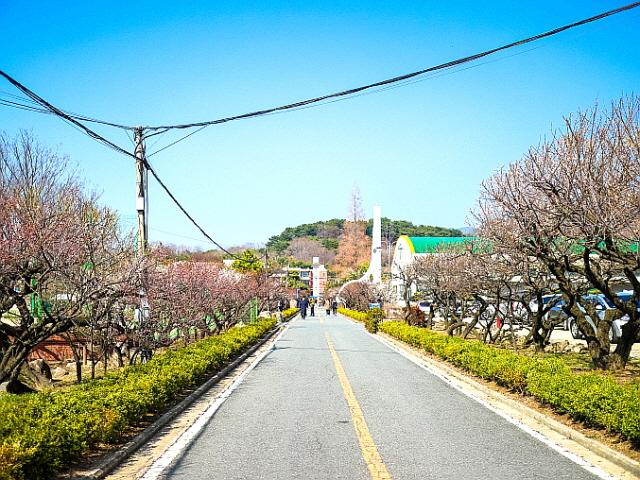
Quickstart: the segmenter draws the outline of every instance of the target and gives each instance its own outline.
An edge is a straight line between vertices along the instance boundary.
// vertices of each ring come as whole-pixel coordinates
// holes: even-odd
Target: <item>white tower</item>
[[[374,206],[373,213],[372,247],[371,252],[371,258],[368,270],[360,279],[347,282],[341,286],[338,292],[338,298],[344,288],[351,284],[360,282],[375,285],[381,284],[382,276],[382,256],[381,233],[381,206]]]
[[[382,256],[381,233],[381,206],[374,206],[373,211],[373,221],[372,238],[371,257],[369,267],[366,273],[358,281],[376,285],[381,284],[382,270]]]
[[[370,265],[368,271],[370,283],[377,284],[381,283],[382,271],[382,254],[381,231],[381,206],[374,206],[373,211],[372,249]]]
[[[317,298],[320,293],[320,287],[319,270],[320,268],[319,257],[312,257],[312,281],[313,279],[312,295]]]

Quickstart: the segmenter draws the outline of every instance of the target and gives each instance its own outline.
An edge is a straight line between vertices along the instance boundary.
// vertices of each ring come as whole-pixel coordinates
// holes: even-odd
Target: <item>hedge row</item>
[[[364,322],[366,329],[371,333],[376,333],[378,330],[378,325],[384,318],[384,314],[381,308],[373,308],[366,312],[364,312],[343,308],[339,308],[338,311],[343,314],[358,321]]]
[[[618,433],[632,442],[636,447],[640,447],[640,383],[636,382],[622,385],[606,374],[593,373],[575,374],[562,360],[554,358],[539,359],[525,356],[488,346],[480,342],[442,335],[426,329],[410,326],[403,322],[390,321],[381,323],[378,329],[397,339],[436,355],[477,376],[494,381],[508,388],[531,395],[554,409],[588,425]]]
[[[284,310],[281,312],[283,321],[287,321],[292,318],[298,313],[299,309],[294,307],[295,308],[291,308]]]
[[[364,323],[367,318],[367,314],[368,313],[355,310],[344,308],[340,307],[342,308],[338,308],[338,312],[344,315],[356,320]]]
[[[146,364],[127,367],[98,379],[63,390],[22,395],[0,395],[0,480],[31,480],[49,478],[57,471],[97,444],[118,442],[128,426],[136,424],[147,414],[159,411],[173,400],[184,389],[200,384],[212,372],[221,369],[226,362],[254,343],[276,324],[276,319],[268,318],[246,326],[233,328],[225,333],[199,341],[186,347],[158,354]]]

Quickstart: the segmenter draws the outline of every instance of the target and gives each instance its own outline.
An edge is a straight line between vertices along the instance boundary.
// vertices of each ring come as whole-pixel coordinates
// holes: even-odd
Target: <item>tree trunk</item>
[[[474,316],[472,321],[468,324],[467,325],[462,334],[462,338],[466,339],[473,329],[477,324],[479,320],[479,316],[480,316],[477,312]]]
[[[9,382],[10,384],[7,391],[13,382],[17,381],[18,375],[30,352],[30,348],[27,348],[18,344],[12,344],[5,352],[0,362],[0,383]]]
[[[93,326],[91,326],[90,335],[90,342],[91,360],[90,358],[91,364],[91,379],[95,379],[95,371],[96,363],[94,347],[94,330]]]
[[[114,345],[114,352],[116,355],[118,367],[120,368],[124,367],[124,363],[123,356],[120,346]]]
[[[427,318],[427,323],[426,327],[430,329],[433,329],[434,319],[435,310],[432,303],[429,307],[429,310]]]
[[[535,347],[536,352],[542,352],[548,343],[552,328],[550,328],[545,324],[544,317],[545,312],[540,310],[543,307],[538,307],[538,311],[532,317],[532,324],[531,331],[525,342],[527,344],[533,343]]]
[[[462,329],[466,324],[462,321],[458,321],[450,325],[447,329],[447,333],[449,336],[453,336],[455,331],[458,330]]]

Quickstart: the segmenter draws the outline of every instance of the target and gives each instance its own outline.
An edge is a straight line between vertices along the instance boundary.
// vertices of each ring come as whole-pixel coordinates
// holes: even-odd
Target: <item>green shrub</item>
[[[299,311],[299,308],[291,308],[284,310],[281,312],[283,321],[287,321],[294,317]]]
[[[382,308],[377,308],[371,309],[365,312],[343,308],[338,308],[338,312],[353,319],[364,323],[367,330],[372,333],[376,333],[378,330],[378,325],[384,318],[384,314]]]
[[[121,438],[127,427],[140,421],[145,414],[159,411],[170,402],[184,389],[200,384],[211,372],[218,370],[228,361],[251,345],[275,325],[275,319],[269,318],[241,327],[236,327],[220,335],[207,338],[184,348],[172,349],[157,355],[146,364],[127,367],[96,380],[62,390],[21,395],[0,395],[0,480],[51,478],[54,473],[98,443],[115,443]]]
[[[376,333],[378,330],[378,325],[384,318],[384,314],[381,308],[375,308],[369,310],[366,314],[365,326],[367,330],[371,333]]]
[[[640,445],[640,383],[619,384],[609,375],[594,372],[583,374],[573,373],[567,364],[557,358],[536,359],[505,350],[500,350],[477,341],[447,336],[425,329],[410,326],[403,322],[392,321],[379,324],[379,330],[406,343],[436,355],[475,375],[495,382],[513,390],[532,395],[540,401],[551,406],[557,411],[589,425],[620,434],[631,441],[636,447]]]
[[[353,310],[345,308],[338,308],[338,312],[342,314],[360,322],[365,322],[367,318],[367,314],[368,313],[355,310]]]

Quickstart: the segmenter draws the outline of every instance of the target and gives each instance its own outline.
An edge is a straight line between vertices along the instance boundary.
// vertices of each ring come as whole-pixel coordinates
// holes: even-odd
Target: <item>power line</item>
[[[11,95],[9,96],[27,103],[22,103],[0,97],[0,105],[13,108],[49,115],[54,114],[50,110],[36,106],[38,103],[30,99],[26,99],[16,95]],[[67,114],[71,118],[78,120],[94,123],[102,124],[122,129],[126,131],[132,130],[134,128],[97,119],[91,117],[62,110],[59,110]],[[7,95],[5,92],[0,92],[1,94]]]
[[[62,118],[72,124],[81,129],[81,131],[90,137],[108,147],[122,154],[135,158],[133,154],[127,151],[90,129],[72,116],[52,105],[34,92],[0,69],[0,75],[2,76],[19,90],[48,111]]]
[[[203,126],[167,145],[159,149],[148,155],[148,157],[150,157],[159,153],[181,142],[191,136],[195,134],[208,127],[210,125],[205,125]]]
[[[144,127],[149,130],[186,129],[220,124],[243,119],[253,118],[281,111],[291,110],[335,98],[349,96],[368,90],[400,82],[429,73],[470,62],[502,51],[549,37],[573,28],[588,24],[619,13],[639,7],[640,2],[635,2],[630,4],[569,24],[523,39],[488,50],[417,71],[401,75],[366,85],[297,102],[234,116],[214,120],[182,124]]]
[[[385,92],[386,91],[445,76],[474,68],[491,63],[527,53],[543,47],[536,46],[521,52],[514,53],[505,57],[496,59],[465,67],[466,68],[453,69],[456,65],[441,66],[433,67],[435,69],[428,73],[432,73],[423,78],[411,78],[393,83],[383,88],[379,88],[375,90],[362,91],[356,94],[352,94],[327,101],[319,101],[302,106],[283,109],[277,108],[257,116],[278,114],[290,111],[296,111],[326,105],[332,103],[351,99],[357,97]],[[147,156],[150,157],[159,153],[183,141],[215,123],[208,123],[201,126],[194,131],[172,142]],[[598,18],[592,17],[581,22],[593,21],[605,17],[598,16]],[[583,23],[577,22],[562,28],[568,29]],[[241,118],[251,118],[246,116],[229,117],[228,121]],[[170,125],[157,132],[164,133],[171,129]],[[527,43],[527,41],[533,41],[534,36],[528,39],[523,40],[521,44]],[[611,11],[601,15],[612,15],[619,11]],[[635,8],[640,2],[633,4],[628,8]],[[506,48],[516,44],[514,43],[500,48]],[[333,97],[334,93],[325,97]],[[551,31],[544,35],[551,35]],[[193,127],[187,126],[183,128],[191,128]],[[439,69],[441,73],[437,73]],[[540,38],[545,38],[541,35]],[[425,74],[419,76],[427,75]]]
[[[145,166],[165,192],[171,199],[174,203],[191,222],[207,239],[221,250],[236,259],[241,259],[240,257],[234,254],[225,248],[211,237],[187,211],[168,188],[155,171],[145,159]]]
[[[449,67],[439,72],[435,72],[422,78],[406,80],[375,90],[366,91],[346,97],[336,98],[328,101],[320,102],[301,107],[294,108],[289,110],[273,112],[265,115],[273,115],[319,107],[333,103],[348,100],[357,97],[376,94],[429,80],[438,78],[485,65],[510,58],[530,52],[537,49],[542,48],[542,46],[536,46],[521,52],[514,53],[505,57],[474,64],[463,68],[459,68]],[[212,125],[204,125],[157,150],[147,155],[147,159],[183,141],[210,126]],[[151,135],[155,135],[165,133],[171,129],[163,129]]]
[[[0,74],[28,97],[26,98],[11,94],[0,90],[1,93],[21,102],[27,102],[33,104],[32,106],[17,102],[11,101],[4,99],[0,99],[1,102],[6,102],[5,106],[13,106],[27,110],[31,110],[40,113],[50,114],[59,112],[63,113],[66,116],[77,120],[100,124],[126,130],[133,130],[134,127],[115,123],[76,113],[66,111],[56,108],[56,112],[54,112],[49,108],[41,103],[42,99],[31,92],[31,94],[21,88],[17,82],[0,69]],[[45,108],[40,108],[35,105],[40,105]]]
[[[12,77],[0,70],[0,75],[4,77],[24,94],[53,114],[61,118],[93,139],[97,141],[119,153],[131,158],[136,159],[135,155],[119,146],[92,130],[82,123],[48,102]],[[217,242],[207,233],[178,200],[175,196],[162,180],[146,159],[144,159],[144,166],[152,175],[167,194],[180,210],[205,237],[220,249],[234,258],[238,259],[240,258],[225,248]]]
[[[0,105],[18,109],[34,112],[41,113],[50,114],[50,112],[46,110],[41,108],[20,103],[9,100],[0,97]]]
[[[160,135],[172,129],[184,129],[200,127],[195,131],[188,134],[148,155],[150,157],[179,143],[209,126],[225,123],[232,121],[251,118],[288,111],[310,108],[310,105],[325,104],[345,99],[339,97],[347,97],[351,98],[366,94],[362,92],[384,86],[387,87],[369,93],[381,92],[389,89],[416,83],[422,80],[407,81],[413,78],[470,62],[501,51],[549,37],[573,28],[591,23],[596,21],[640,6],[640,2],[635,2],[540,34],[510,43],[487,51],[464,57],[418,71],[402,75],[363,86],[321,96],[277,107],[210,121],[163,126],[145,127],[145,130],[155,131],[146,137]],[[82,115],[65,112],[68,117],[84,121],[97,123],[132,131],[134,127],[109,122]],[[49,112],[23,105],[17,105],[13,102],[0,99],[0,105],[43,113]],[[4,72],[0,71],[5,78],[10,79]],[[27,100],[20,97],[15,97],[21,100]],[[441,75],[428,77],[433,78]]]
[[[421,70],[362,86],[285,105],[220,119],[186,124],[146,127],[142,130],[155,132],[145,136],[148,137],[162,134],[173,129],[201,128],[148,155],[151,156],[180,142],[208,126],[226,123],[232,121],[251,118],[303,108],[329,100],[333,102],[342,99],[341,97],[352,97],[363,92],[381,87],[386,89],[409,84],[408,80],[430,73],[451,68],[512,48],[555,35],[564,31],[596,21],[640,6],[640,2],[635,2],[546,32],[498,47]],[[135,155],[127,151],[84,125],[81,121],[97,123],[126,130],[133,130],[133,127],[104,121],[94,118],[66,112],[52,105],[0,69],[0,74],[29,98],[16,97],[22,101],[30,99],[34,106],[10,100],[0,99],[0,105],[36,112],[54,114],[95,140],[119,153],[135,159]],[[206,238],[223,251],[235,258],[239,258],[224,248],[211,237],[204,230],[186,210],[156,173],[146,159],[144,159],[145,166],[165,192],[191,222]]]

